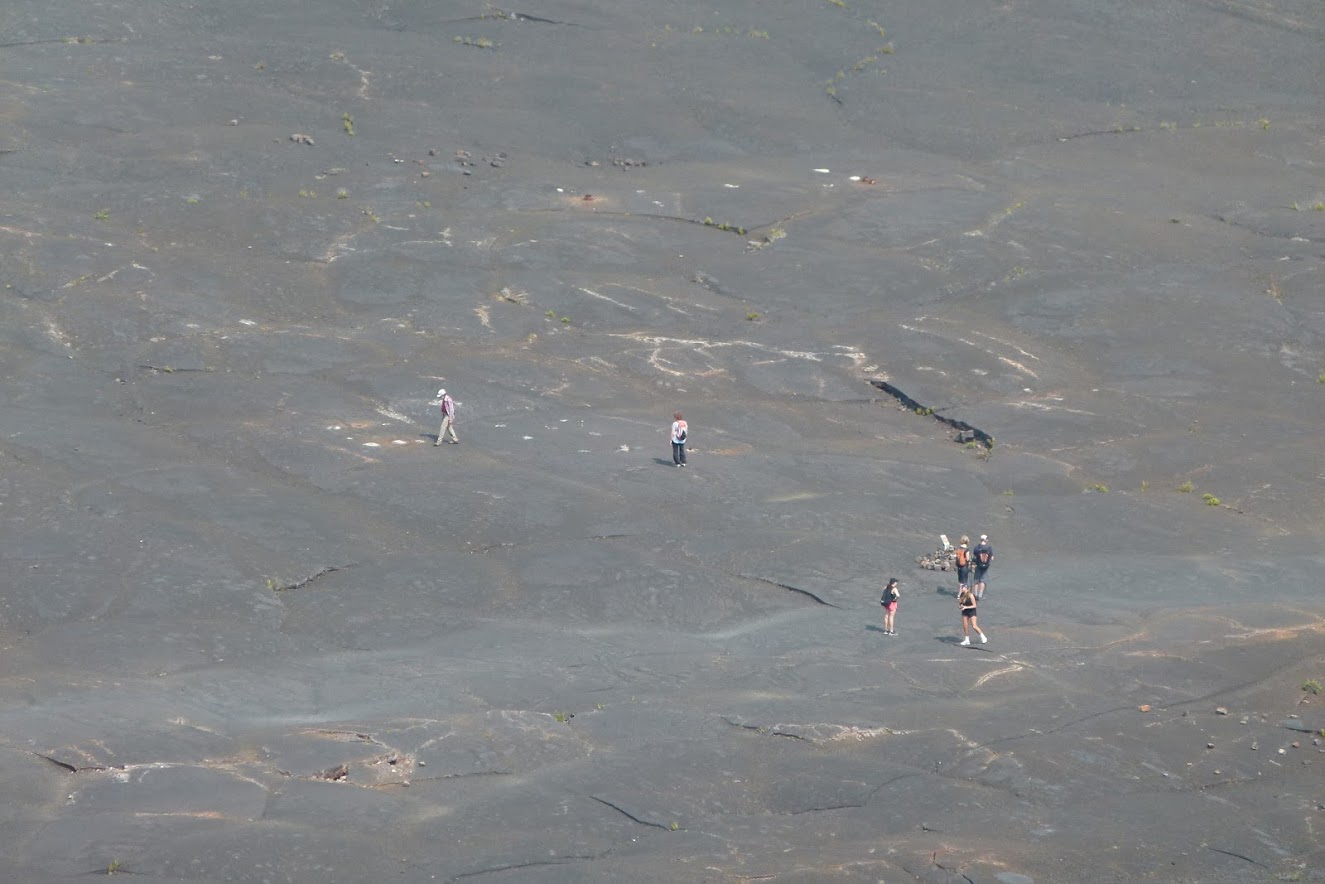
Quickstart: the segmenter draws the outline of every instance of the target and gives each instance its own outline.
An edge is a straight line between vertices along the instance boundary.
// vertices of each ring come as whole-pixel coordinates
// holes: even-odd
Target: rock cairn
[[[931,553],[915,557],[915,561],[919,567],[929,570],[942,571],[956,571],[955,550],[947,550],[939,549]]]

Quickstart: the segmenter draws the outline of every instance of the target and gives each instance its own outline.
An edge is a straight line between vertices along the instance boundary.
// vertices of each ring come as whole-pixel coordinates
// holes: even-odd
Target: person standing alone
[[[672,452],[674,464],[677,468],[686,466],[686,444],[688,436],[688,423],[684,420],[682,412],[674,412],[674,421],[671,427],[671,434]]]
[[[899,581],[895,578],[890,578],[882,593],[880,602],[884,610],[884,634],[893,636],[897,635],[895,628],[895,615],[900,597]]]
[[[455,403],[444,388],[438,391],[437,395],[441,402],[441,408],[442,416],[441,423],[434,446],[440,445],[445,437],[449,433],[448,443],[457,445],[459,441],[454,430]]]

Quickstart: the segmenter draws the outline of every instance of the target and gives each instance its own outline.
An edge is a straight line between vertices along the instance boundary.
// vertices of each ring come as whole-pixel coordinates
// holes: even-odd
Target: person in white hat
[[[451,444],[459,444],[454,428],[455,404],[454,400],[448,394],[444,388],[437,391],[437,398],[441,400],[442,419],[434,446],[440,445],[445,437],[450,434],[446,441]]]
[[[992,562],[993,556],[992,548],[989,543],[987,535],[981,534],[979,543],[973,548],[974,569],[972,585],[976,599],[982,599],[985,591],[985,576]]]

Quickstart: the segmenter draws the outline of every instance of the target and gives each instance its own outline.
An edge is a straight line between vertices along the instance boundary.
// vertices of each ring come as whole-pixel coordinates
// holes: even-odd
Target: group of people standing
[[[954,553],[957,568],[958,582],[957,600],[960,612],[963,637],[960,644],[968,647],[971,643],[971,633],[975,632],[982,644],[989,640],[978,624],[978,603],[983,597],[986,587],[986,575],[992,563],[993,551],[986,535],[982,534],[978,543],[971,549],[969,536],[963,535]],[[895,616],[900,598],[900,581],[896,578],[890,578],[884,588],[880,602],[884,610],[884,634],[896,636]]]

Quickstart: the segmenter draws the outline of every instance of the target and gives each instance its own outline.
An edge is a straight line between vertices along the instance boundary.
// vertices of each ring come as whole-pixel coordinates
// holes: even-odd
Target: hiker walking
[[[980,630],[977,620],[977,599],[970,588],[964,587],[958,593],[958,603],[962,619],[963,638],[959,645],[967,646],[971,644],[970,633],[973,629],[978,634],[982,643],[987,643],[987,636]]]
[[[976,599],[982,599],[985,591],[985,576],[992,562],[993,556],[992,548],[988,542],[987,535],[981,534],[979,543],[975,547],[973,551],[974,562],[973,587]]]
[[[972,556],[969,547],[969,536],[962,535],[959,545],[954,554],[960,591],[969,587],[972,560]]]
[[[686,443],[688,435],[688,423],[684,420],[682,412],[678,411],[674,413],[674,421],[671,426],[671,435],[672,453],[674,465],[679,468],[686,466]]]
[[[884,635],[897,635],[895,628],[895,615],[900,597],[900,586],[897,578],[890,578],[883,590],[880,602],[884,611]]]
[[[447,442],[451,444],[458,444],[458,439],[455,432],[454,421],[456,405],[452,398],[444,388],[438,391],[437,396],[441,401],[441,411],[442,415],[440,427],[433,447],[441,444],[445,436],[449,435]]]

